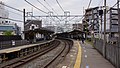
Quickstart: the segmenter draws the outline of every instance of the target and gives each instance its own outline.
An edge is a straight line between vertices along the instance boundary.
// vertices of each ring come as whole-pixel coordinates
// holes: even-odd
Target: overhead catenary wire
[[[111,8],[115,7],[119,2],[118,0]],[[108,11],[107,9],[107,13],[111,10],[109,9]]]
[[[87,8],[88,10],[91,4],[92,0],[90,0]],[[80,22],[84,17],[85,15],[84,15],[80,18]]]
[[[117,3],[116,3],[111,7],[115,7],[119,2],[118,0]]]
[[[5,4],[1,3],[0,4],[5,6],[11,9],[15,10],[19,12],[22,12],[23,14],[23,11],[18,9]],[[38,19],[36,17],[32,16],[33,17],[36,19]],[[18,13],[13,12],[16,14]],[[11,11],[10,11],[10,12],[14,13]],[[29,15],[31,16],[30,13]],[[26,12],[26,14],[27,14],[27,13]]]
[[[25,0],[28,4],[32,6],[38,10],[46,14],[48,14],[48,13],[40,9],[31,3],[26,0]]]
[[[37,0],[38,2],[50,12],[51,12],[50,9],[49,9],[43,4],[38,0]],[[56,13],[55,11],[50,5],[46,2],[49,7],[58,15],[57,11]],[[57,18],[59,19],[58,16]]]
[[[48,2],[44,0],[49,7],[57,14],[57,17],[60,21],[63,21],[59,18],[58,18],[58,14],[56,12],[52,6],[51,8],[51,6]],[[63,8],[62,7],[58,1],[57,2],[63,11],[64,12]],[[67,18],[66,16],[65,20]]]
[[[50,12],[51,12],[50,9],[49,9],[43,4],[38,0],[37,0],[38,2]],[[49,7],[52,8],[53,11],[57,14],[51,6],[46,2]],[[50,18],[51,16],[50,20],[51,19],[54,21],[55,21],[55,18],[54,20],[50,14]],[[59,19],[58,16],[57,18]],[[48,12],[47,14],[49,14]],[[44,1],[45,1],[46,0],[44,0]]]
[[[57,3],[63,12],[64,12],[64,10],[62,6],[60,4],[58,0],[56,0]]]
[[[58,15],[58,14],[54,9],[48,2],[44,0],[45,2],[52,10],[53,11]]]
[[[0,3],[0,4],[10,8],[23,13],[23,11],[13,7],[7,5],[2,3]]]
[[[37,0],[38,2],[39,3],[49,11],[50,11],[45,5],[38,0]]]
[[[13,13],[17,15],[22,16],[22,14],[17,13],[9,10],[5,10],[12,13]],[[4,10],[5,9],[1,8],[0,9]]]
[[[88,9],[90,7],[92,0],[90,0],[88,5]]]
[[[0,3],[0,4],[12,9],[20,12],[24,12],[20,10],[7,5],[2,3]],[[2,19],[6,19],[18,22],[22,22],[24,21],[18,20],[17,20],[9,18],[0,17]],[[17,14],[17,13],[10,11],[8,11],[16,14]]]
[[[58,14],[54,9],[48,2],[44,0],[47,5],[51,8],[54,13],[55,11],[55,14],[57,14],[56,18],[60,20],[61,22],[60,18],[58,18]],[[49,10],[49,12],[50,12],[50,11]]]
[[[50,12],[51,12],[50,9],[49,9],[43,4],[38,0],[37,0],[38,2]],[[51,7],[54,12],[56,13],[52,7],[47,3],[49,7]]]
[[[119,2],[118,0],[111,8],[115,7]],[[109,10],[107,12],[111,10],[109,8]]]
[[[115,7],[119,2],[118,0],[111,8]],[[100,4],[104,1],[102,0],[101,0],[99,4],[97,5],[100,6]],[[110,10],[111,9],[107,10],[107,14],[111,14],[109,12]],[[109,17],[106,21],[110,20],[110,19]],[[115,17],[114,15],[113,17]]]

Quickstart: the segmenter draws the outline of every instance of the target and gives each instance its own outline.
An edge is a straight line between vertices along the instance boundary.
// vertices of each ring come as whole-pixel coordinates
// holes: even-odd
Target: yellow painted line
[[[75,68],[80,68],[81,60],[81,56],[82,52],[81,47],[79,42],[77,41],[78,48],[78,52],[76,60],[74,67]]]

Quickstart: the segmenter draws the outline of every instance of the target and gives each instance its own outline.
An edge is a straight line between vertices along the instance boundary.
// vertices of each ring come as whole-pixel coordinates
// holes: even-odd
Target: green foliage
[[[12,32],[13,31],[5,31],[4,30],[3,35],[9,36],[13,35]]]
[[[86,40],[87,43],[93,46],[93,44],[92,40]]]

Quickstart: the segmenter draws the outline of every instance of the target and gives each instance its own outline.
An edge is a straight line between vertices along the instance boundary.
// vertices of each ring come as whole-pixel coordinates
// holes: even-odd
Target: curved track
[[[9,64],[4,64],[0,67],[3,68],[18,68],[16,67],[20,68],[21,65],[24,65],[28,63],[28,62],[32,62],[32,60],[36,59],[36,58],[41,56],[49,52],[50,51],[51,51],[57,47],[59,45],[60,46],[61,45],[62,46],[60,50],[59,48],[59,52],[55,55],[54,56],[54,57],[44,64],[41,68],[52,68],[56,66],[56,64],[60,62],[59,60],[62,59],[60,60],[64,59],[64,58],[68,53],[71,47],[72,47],[72,43],[71,40],[67,40],[63,39],[65,40],[61,39],[63,40],[56,40],[53,44],[41,49],[41,50],[34,53],[21,58],[16,58],[18,59],[14,61],[10,61]],[[62,43],[64,44],[61,44]]]
[[[61,61],[62,63],[62,61],[69,52],[73,44],[74,43],[70,40],[63,40],[63,38],[61,42],[65,43],[62,45],[62,47],[58,53],[59,54],[57,54],[52,58],[54,59],[52,59],[48,62],[42,67],[40,68],[55,68],[56,65]]]
[[[48,52],[56,47],[58,47],[56,46],[60,44],[60,42],[56,40],[54,43],[54,44],[48,46],[44,48],[45,47],[41,48],[42,49],[38,51],[29,55],[19,58],[14,59],[2,64],[1,64],[0,68],[15,68],[27,63],[27,62],[31,61],[36,58]]]

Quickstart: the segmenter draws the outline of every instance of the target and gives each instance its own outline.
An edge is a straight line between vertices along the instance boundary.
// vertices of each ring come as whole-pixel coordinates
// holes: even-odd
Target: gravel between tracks
[[[18,68],[42,68],[42,66],[56,55],[60,50],[64,44],[63,41],[60,45],[51,51],[33,60],[29,62],[24,65],[23,65]]]

